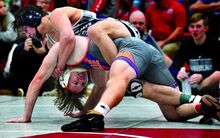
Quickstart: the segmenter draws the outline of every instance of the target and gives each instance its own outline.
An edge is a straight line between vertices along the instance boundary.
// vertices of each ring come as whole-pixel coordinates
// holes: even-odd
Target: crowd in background
[[[181,82],[184,77],[189,77],[189,81],[192,85],[196,84],[198,88],[194,92],[198,94],[201,90],[204,95],[207,91],[211,95],[218,96],[219,87],[219,83],[213,87],[209,87],[211,82],[219,82],[220,78],[220,64],[219,60],[220,44],[220,0],[65,0],[0,0],[0,73],[0,91],[2,90],[9,89],[13,95],[19,95],[18,90],[23,91],[24,95],[30,82],[37,71],[44,57],[48,51],[47,47],[33,48],[32,44],[29,44],[29,39],[26,39],[24,35],[14,31],[12,26],[14,18],[13,13],[21,7],[30,4],[42,7],[44,11],[49,12],[57,8],[65,6],[70,6],[95,12],[100,15],[128,21],[132,24],[139,30],[142,39],[146,42],[155,41],[165,53],[164,57],[171,72],[181,88]],[[54,89],[54,78],[50,78],[41,92],[49,91]],[[204,46],[206,48],[192,48],[195,46]],[[184,72],[180,71],[183,66],[187,70]],[[155,40],[150,39],[147,35],[151,35]],[[203,22],[206,21],[206,16],[208,19],[207,24]],[[187,50],[182,50],[188,46]],[[198,22],[202,19],[202,23]],[[188,75],[184,73],[189,72]]]

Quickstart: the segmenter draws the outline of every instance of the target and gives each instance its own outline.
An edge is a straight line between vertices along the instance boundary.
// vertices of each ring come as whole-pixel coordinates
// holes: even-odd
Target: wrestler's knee
[[[220,71],[215,71],[210,77],[210,79],[216,82],[220,81]]]
[[[95,24],[91,26],[90,26],[87,31],[89,37],[94,38],[101,38],[101,36],[103,32],[103,30],[99,24]]]

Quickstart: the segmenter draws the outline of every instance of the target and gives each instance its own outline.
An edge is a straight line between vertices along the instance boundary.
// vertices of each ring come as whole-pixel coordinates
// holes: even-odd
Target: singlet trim
[[[113,62],[117,60],[122,60],[129,64],[131,68],[133,68],[136,74],[137,79],[139,76],[139,72],[137,67],[130,59],[126,57],[120,56],[121,57],[117,57],[113,59]]]

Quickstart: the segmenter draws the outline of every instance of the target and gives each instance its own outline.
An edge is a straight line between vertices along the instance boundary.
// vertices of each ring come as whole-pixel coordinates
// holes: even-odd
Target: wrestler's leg
[[[101,98],[100,101],[105,103],[111,108],[112,108],[118,104],[122,99],[123,98],[127,87],[130,80],[136,76],[135,72],[125,61],[121,60],[118,60],[112,63],[109,79],[106,86],[106,89]]]
[[[156,84],[154,84],[144,81],[143,84],[143,97],[153,101],[159,104],[174,105],[180,105],[180,97],[181,93],[176,87],[176,89],[169,86],[160,85]]]
[[[196,104],[192,103],[188,104],[185,104],[178,106],[167,105],[159,104],[160,109],[164,116],[168,121],[185,121],[192,118],[199,116],[201,113],[198,112],[195,108]]]
[[[151,100],[157,103],[158,103],[159,106],[165,118],[169,121],[184,121],[191,118],[195,117],[199,115],[197,111],[195,109],[196,104],[194,103],[187,104],[183,104],[180,102],[181,96],[182,93],[177,89],[167,86],[152,84],[148,82],[144,82],[143,89],[143,97]],[[198,101],[196,101],[197,103],[198,104],[201,98],[200,97]],[[194,100],[195,98],[194,97],[196,96],[193,96]],[[193,101],[193,100],[191,101],[192,103]]]

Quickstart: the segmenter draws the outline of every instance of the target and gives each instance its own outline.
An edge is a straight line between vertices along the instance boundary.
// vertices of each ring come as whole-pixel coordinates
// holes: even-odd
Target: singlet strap
[[[56,44],[58,42],[54,40],[51,36],[47,34],[46,36],[48,40],[48,42],[52,45]]]

